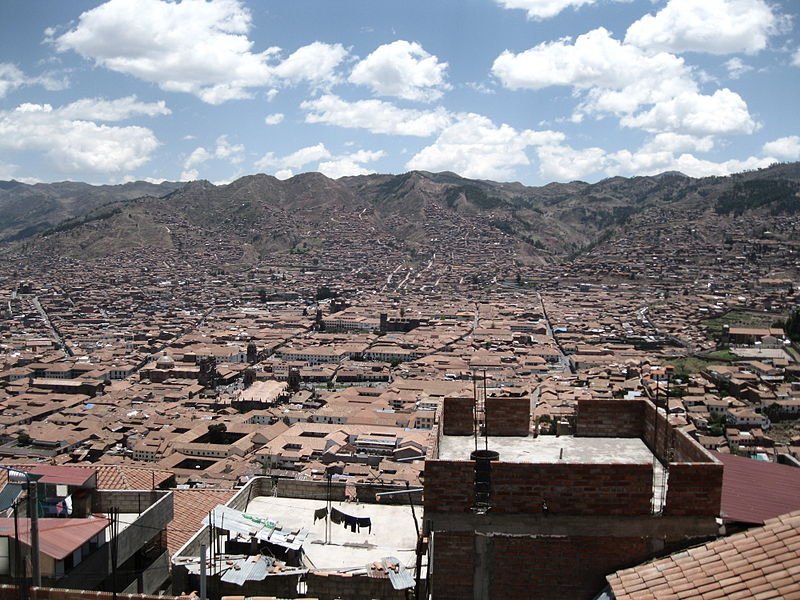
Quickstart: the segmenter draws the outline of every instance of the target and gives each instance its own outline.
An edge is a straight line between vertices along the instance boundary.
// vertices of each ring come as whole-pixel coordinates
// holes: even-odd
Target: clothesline
[[[330,511],[330,521],[336,524],[343,524],[344,528],[349,528],[353,532],[359,531],[363,528],[367,528],[371,535],[371,519],[368,517],[356,517],[342,512],[337,509],[332,507]],[[323,507],[314,511],[314,522],[320,519],[325,519],[329,515],[327,507]]]

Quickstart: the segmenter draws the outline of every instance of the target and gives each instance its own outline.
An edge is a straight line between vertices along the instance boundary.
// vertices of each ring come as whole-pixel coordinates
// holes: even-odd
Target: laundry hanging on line
[[[361,531],[361,528],[368,528],[368,531],[371,535],[371,519],[368,517],[355,517],[344,513],[335,508],[331,508],[330,515],[331,521],[336,524],[343,524],[344,528],[348,528],[353,532]]]
[[[327,507],[323,507],[314,511],[314,522],[315,522],[320,519],[324,519],[328,516],[328,511]]]

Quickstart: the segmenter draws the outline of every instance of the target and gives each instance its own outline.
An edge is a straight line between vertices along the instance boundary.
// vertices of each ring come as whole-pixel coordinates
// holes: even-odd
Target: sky
[[[330,177],[415,170],[451,171],[470,178],[520,182],[529,185],[679,171],[692,176],[722,175],[800,159],[800,1],[788,0],[112,0],[6,0],[0,3],[0,180],[43,182],[70,180],[115,184],[135,180],[229,182],[247,174],[266,173],[282,178],[317,170]]]

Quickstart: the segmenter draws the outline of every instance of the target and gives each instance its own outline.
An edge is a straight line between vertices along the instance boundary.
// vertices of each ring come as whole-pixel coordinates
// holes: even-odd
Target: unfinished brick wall
[[[576,435],[583,437],[604,437],[639,438],[643,436],[644,404],[643,400],[594,400],[579,400],[576,412]]]
[[[434,512],[459,512],[469,510],[474,500],[474,463],[469,461],[453,461],[435,460],[425,462],[424,495],[424,510]]]
[[[637,515],[649,513],[652,490],[652,471],[650,465],[598,464],[593,465],[577,464],[545,464],[497,463],[492,465],[492,481],[491,504],[493,513],[542,513],[546,502],[548,514],[590,515]]]
[[[545,503],[549,514],[588,515],[636,515],[649,514],[652,494],[652,467],[648,464],[636,465],[614,464],[543,464],[494,462],[491,471],[491,504],[493,513],[519,513],[536,514],[544,512]],[[474,502],[474,463],[467,461],[427,461],[425,477],[425,512],[469,512]]]
[[[539,600],[592,599],[604,587],[606,574],[641,562],[649,556],[648,542],[642,537],[532,536],[513,536],[492,535],[490,548],[492,569],[490,575],[489,590],[491,598],[535,598]]]
[[[474,431],[474,419],[473,412],[474,400],[470,397],[445,397],[443,403],[443,411],[441,427],[443,427],[444,435],[472,435]]]
[[[473,598],[474,556],[474,534],[470,532],[436,532],[433,542],[433,559],[431,579],[431,585],[432,597],[438,600],[460,600]]]
[[[486,427],[489,435],[498,436],[527,436],[530,432],[530,399],[526,397],[492,397],[485,400],[486,422]]]
[[[670,463],[666,502],[663,514],[674,516],[686,516],[695,515],[700,516],[719,515],[721,503],[721,496],[723,476],[723,465],[719,463]]]
[[[377,598],[389,600],[406,600],[406,593],[402,590],[395,590],[388,579],[371,578],[365,575],[354,575],[343,573],[332,573],[318,572],[307,575],[307,594],[319,600],[331,600],[351,598]]]

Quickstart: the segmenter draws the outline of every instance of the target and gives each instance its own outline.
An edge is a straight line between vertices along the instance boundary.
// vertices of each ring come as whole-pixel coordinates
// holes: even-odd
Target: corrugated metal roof
[[[721,506],[721,515],[725,520],[754,524],[762,524],[768,519],[800,509],[800,469],[775,463],[769,463],[729,454],[713,453],[724,464]]]
[[[369,564],[366,568],[367,575],[372,578],[389,579],[392,585],[395,590],[401,590],[413,588],[415,584],[414,579],[409,571],[400,562],[396,557],[387,557]]]
[[[47,465],[37,465],[33,466],[26,466],[14,467],[32,474],[43,476],[37,482],[47,484],[56,484],[77,486],[81,487],[86,485],[92,477],[96,475],[96,468],[71,467],[67,467]]]
[[[259,540],[298,551],[308,536],[308,530],[299,528],[291,529],[285,528],[279,523],[271,519],[242,512],[219,504],[213,511],[213,520],[216,527],[239,534],[249,539],[253,535]],[[202,522],[205,526],[211,524],[207,515]]]
[[[274,561],[270,558],[259,555],[250,557],[246,559],[234,561],[228,570],[222,575],[221,580],[224,582],[233,583],[241,586],[247,581],[262,581],[267,577],[268,572]]]
[[[63,559],[104,530],[109,524],[109,520],[101,517],[90,517],[85,519],[71,518],[39,518],[39,541],[41,553],[58,560]],[[0,537],[14,537],[14,522],[13,518],[0,519]],[[27,519],[21,519],[19,527],[19,540],[30,547],[30,527]]]

